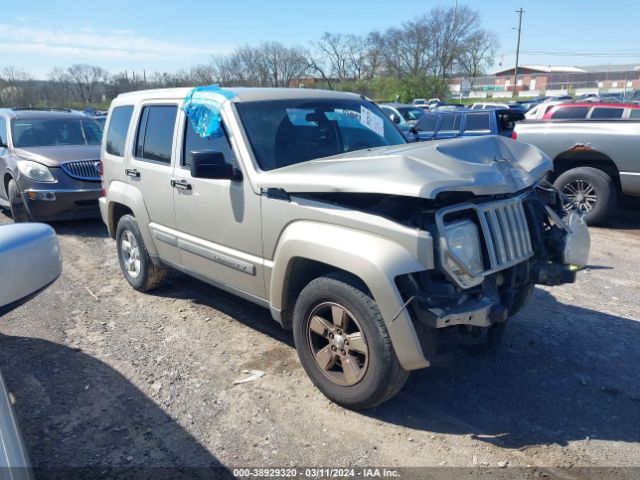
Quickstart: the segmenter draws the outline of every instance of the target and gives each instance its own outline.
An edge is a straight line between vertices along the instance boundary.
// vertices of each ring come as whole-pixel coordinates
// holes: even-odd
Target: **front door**
[[[149,217],[149,228],[157,250],[161,258],[170,263],[179,264],[179,253],[175,232],[176,224],[173,201],[173,190],[171,183],[174,160],[174,138],[178,108],[176,104],[145,104],[140,107],[137,117],[138,121],[132,154],[128,160],[126,168],[128,183],[139,191]]]
[[[227,162],[238,165],[235,153],[226,134],[215,138],[202,138],[196,134],[185,115],[181,113],[179,125],[181,142],[179,159],[174,170],[174,202],[182,265],[188,271],[216,283],[220,283],[255,297],[265,298],[260,217],[260,196],[254,193],[246,178],[240,181],[193,178],[190,173],[191,152],[207,150],[223,152]]]

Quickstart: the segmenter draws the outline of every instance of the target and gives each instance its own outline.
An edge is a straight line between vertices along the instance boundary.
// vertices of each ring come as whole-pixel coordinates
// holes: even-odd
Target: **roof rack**
[[[67,108],[51,107],[14,107],[10,110],[19,111],[29,110],[38,111],[55,111],[72,112],[72,109]]]

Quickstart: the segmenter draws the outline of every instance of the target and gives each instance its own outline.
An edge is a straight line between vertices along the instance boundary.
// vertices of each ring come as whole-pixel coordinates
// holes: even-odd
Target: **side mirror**
[[[399,116],[396,114],[391,114],[390,117],[389,117],[392,122],[396,124],[400,124],[401,122]]]
[[[48,225],[37,223],[22,223],[18,224],[0,226],[0,285],[0,316],[20,306],[38,293],[58,278],[62,270],[60,251],[57,237],[54,230]]]
[[[192,159],[190,167],[191,176],[194,178],[215,179],[229,179],[234,181],[238,181],[242,179],[242,175],[240,171],[231,164],[226,162],[224,154],[218,151],[192,151]]]

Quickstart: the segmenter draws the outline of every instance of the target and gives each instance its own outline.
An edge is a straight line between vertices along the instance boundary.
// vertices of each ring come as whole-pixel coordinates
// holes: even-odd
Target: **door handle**
[[[140,178],[140,172],[136,169],[126,169],[126,175],[131,177],[134,178]]]
[[[192,185],[186,181],[184,180],[171,180],[171,186],[178,189],[185,190],[192,190]]]

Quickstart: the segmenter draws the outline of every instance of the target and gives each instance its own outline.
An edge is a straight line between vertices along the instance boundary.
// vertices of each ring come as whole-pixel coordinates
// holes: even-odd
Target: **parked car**
[[[503,103],[481,102],[476,102],[478,103],[474,103],[468,108],[473,109],[501,108],[504,109],[510,108],[508,104]]]
[[[0,317],[18,307],[41,291],[57,279],[61,272],[61,260],[59,247],[56,235],[52,228],[45,224],[0,225],[0,300]],[[29,480],[33,478],[28,457],[13,410],[8,389],[0,373],[0,477],[15,480]]]
[[[0,203],[0,207],[10,208],[14,222],[35,220],[48,221],[97,217],[100,192],[99,152],[103,129],[93,120],[82,114],[59,110],[47,111],[28,109],[0,109]]]
[[[405,104],[393,103],[381,104],[380,107],[385,114],[395,123],[399,125],[405,123],[412,126],[423,116],[425,112],[423,108]]]
[[[556,105],[546,111],[542,118],[544,120],[579,119],[619,119],[640,118],[640,105],[634,104],[608,103],[573,103],[569,104],[564,104]]]
[[[466,109],[458,109],[454,111],[439,111],[426,113],[414,127],[417,132],[418,140],[423,141],[472,136],[497,135],[511,137],[515,122],[525,119],[523,114],[507,108],[482,110]]]
[[[100,199],[102,217],[115,244],[122,273],[132,287],[143,292],[160,286],[170,266],[266,307],[283,327],[292,328],[300,362],[316,386],[333,402],[355,409],[372,407],[396,395],[411,371],[438,362],[438,336],[449,328],[498,340],[505,320],[524,306],[536,282],[549,285],[575,281],[575,273],[569,264],[584,265],[588,251],[588,231],[577,213],[564,214],[558,193],[542,181],[552,162],[536,148],[499,136],[460,139],[447,142],[408,144],[380,108],[358,95],[311,89],[225,89],[206,87],[195,89],[171,89],[120,94],[111,104],[102,154],[105,196]]]
[[[552,108],[557,105],[564,104],[570,104],[570,101],[562,100],[553,100],[555,101],[548,100],[550,101],[545,101],[534,106],[529,110],[525,114],[526,119],[531,120],[537,120],[542,119],[547,112]]]
[[[619,193],[640,197],[640,163],[638,159],[638,147],[640,136],[640,122],[631,120],[600,120],[592,119],[536,122],[521,122],[516,125],[513,137],[524,142],[537,146],[553,160],[554,170],[550,177],[556,187],[570,200],[571,204],[576,205],[586,214],[586,219],[589,224],[597,224],[607,219],[616,203]],[[638,118],[639,109],[631,109],[631,114]]]

